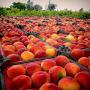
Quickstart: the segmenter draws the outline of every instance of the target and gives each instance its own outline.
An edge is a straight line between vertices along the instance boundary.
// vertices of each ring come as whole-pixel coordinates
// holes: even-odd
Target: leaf
[[[60,80],[63,76],[61,72],[59,70],[58,75],[58,80]]]

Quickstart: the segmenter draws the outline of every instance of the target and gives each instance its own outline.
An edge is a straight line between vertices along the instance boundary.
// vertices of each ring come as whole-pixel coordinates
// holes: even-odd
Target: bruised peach
[[[39,72],[35,72],[31,77],[33,84],[35,87],[39,87],[45,83],[48,82],[50,82],[50,77],[48,73],[43,71],[37,71]]]
[[[7,73],[8,77],[12,79],[13,78],[20,75],[24,75],[26,72],[25,68],[23,67],[25,66],[19,65],[14,65],[10,67],[9,67],[7,71]]]
[[[43,70],[48,71],[51,67],[56,66],[56,62],[52,59],[47,59],[41,62],[41,66]]]

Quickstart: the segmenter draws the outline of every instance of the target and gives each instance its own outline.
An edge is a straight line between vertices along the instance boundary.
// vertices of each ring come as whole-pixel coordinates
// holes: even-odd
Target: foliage
[[[13,5],[10,6],[10,8],[14,8],[22,10],[26,10],[24,9],[26,8],[24,3],[18,2],[13,2]]]
[[[77,11],[65,10],[67,9],[63,10],[57,11],[50,10],[52,11],[48,10],[37,10],[39,11],[33,10],[22,10],[14,8],[0,8],[0,15],[13,16],[60,16],[69,17],[78,18],[85,19],[89,18],[90,20],[90,12],[88,11],[82,11],[84,12]],[[2,11],[2,12],[1,13],[1,11]]]
[[[48,10],[55,10],[56,6],[56,4],[49,4],[48,6]]]
[[[41,6],[37,4],[35,5],[34,6],[34,10],[42,10],[42,6]]]
[[[28,2],[26,5],[26,9],[29,10],[33,10],[34,9],[33,2]]]
[[[0,17],[1,15],[5,16],[6,14],[6,12],[4,8],[0,7]]]

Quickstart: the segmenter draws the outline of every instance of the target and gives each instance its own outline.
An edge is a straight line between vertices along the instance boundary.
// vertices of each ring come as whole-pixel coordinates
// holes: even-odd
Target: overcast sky
[[[66,8],[70,10],[70,9],[73,10],[79,10],[80,8],[84,8],[84,10],[89,10],[90,8],[90,0],[51,0],[51,3],[53,3],[57,4],[57,7],[58,11],[60,9],[66,9]],[[0,0],[0,6],[3,7],[1,6],[5,7],[9,7],[12,3],[13,2],[21,2],[25,3],[28,1],[26,0]],[[50,0],[30,0],[33,1],[34,4],[38,4],[42,6],[44,10],[47,6],[48,5],[48,1]]]

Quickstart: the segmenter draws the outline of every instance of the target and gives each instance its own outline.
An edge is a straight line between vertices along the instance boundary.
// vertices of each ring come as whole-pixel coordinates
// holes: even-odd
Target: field
[[[86,19],[90,18],[90,12],[88,11],[79,11],[81,10],[77,11],[73,11],[65,9],[66,10],[55,11],[51,10],[53,11],[47,10],[37,10],[39,11],[33,10],[21,10],[13,8],[0,8],[0,15],[9,16],[59,16],[70,17],[75,18]]]

